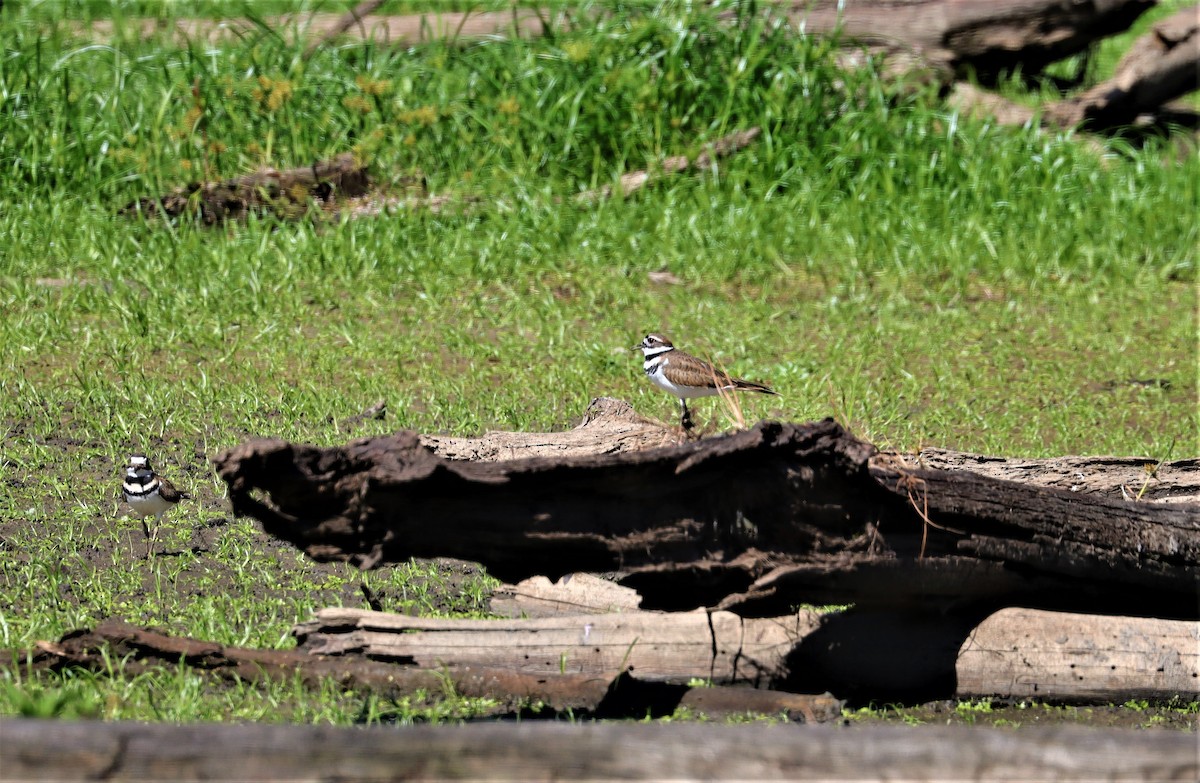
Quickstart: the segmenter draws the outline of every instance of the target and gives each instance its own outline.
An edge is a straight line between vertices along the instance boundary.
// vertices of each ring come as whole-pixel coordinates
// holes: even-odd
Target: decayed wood
[[[315,558],[350,560],[366,567],[414,556],[452,556],[482,562],[494,575],[509,581],[581,571],[618,571],[620,582],[639,591],[648,610],[726,605],[744,614],[777,615],[800,603],[1029,605],[1035,608],[1086,611],[1099,605],[1118,615],[1150,611],[1165,617],[1196,617],[1195,585],[1200,578],[1200,515],[1194,505],[1133,502],[1049,487],[1018,484],[971,473],[934,470],[881,454],[828,421],[804,425],[765,422],[737,434],[637,452],[485,462],[445,461],[424,446],[413,432],[354,442],[343,448],[320,449],[271,440],[252,441],[217,457],[218,472],[228,484],[235,513],[259,519],[267,532],[294,543]]]
[[[1137,499],[1146,502],[1181,503],[1200,503],[1200,459],[1194,458],[1171,461],[1164,461],[1141,457],[1095,456],[1068,456],[1044,459],[1007,458],[928,448],[909,459],[914,465],[945,471],[964,471],[1013,482],[1044,487],[1054,487],[1079,493],[1098,494],[1113,500]]]
[[[497,615],[515,618],[636,611],[640,606],[641,598],[636,591],[586,573],[566,575],[553,584],[547,578],[539,576],[523,580],[518,585],[503,585],[494,591],[489,604],[490,611]]]
[[[1196,90],[1200,85],[1200,5],[1193,5],[1154,25],[1150,32],[1137,39],[1118,65],[1114,77],[1087,90],[1079,96],[1047,107],[1046,119],[1066,127],[1082,124],[1101,129],[1133,124],[1140,114],[1154,111],[1171,101]]]
[[[827,694],[804,694],[715,686],[695,687],[683,682],[668,684],[635,676],[631,669],[594,670],[584,673],[547,670],[536,673],[520,672],[512,660],[499,657],[497,667],[460,664],[471,656],[456,656],[454,651],[425,668],[359,655],[323,656],[300,650],[258,650],[234,647],[183,637],[173,637],[110,619],[93,629],[69,633],[57,642],[44,642],[14,665],[53,670],[81,668],[101,673],[109,672],[112,659],[122,659],[124,673],[134,675],[151,667],[183,665],[227,679],[254,682],[271,679],[302,683],[315,690],[331,679],[343,687],[395,697],[406,694],[449,692],[461,697],[490,699],[494,704],[486,714],[495,717],[552,718],[564,715],[610,719],[670,715],[681,706],[711,716],[754,713],[785,714],[792,720],[811,723],[832,721],[839,717],[843,702]]]
[[[976,696],[1057,699],[1067,693],[1070,700],[1105,702],[1138,699],[1166,700],[1176,696],[1188,701],[1200,698],[1200,623],[1195,622],[1043,612],[1010,607],[991,616],[970,633],[959,651],[956,667],[957,694],[961,699]]]
[[[520,620],[462,620],[418,617],[348,608],[319,609],[314,620],[295,627],[300,649],[313,655],[362,654],[373,659],[399,661],[429,668],[437,665],[507,667],[524,674],[563,673],[597,675],[627,670],[642,680],[684,681],[698,677],[720,683],[748,683],[756,685],[781,677],[783,661],[801,637],[813,630],[819,621],[815,613],[804,611],[788,617],[746,620],[728,612],[628,613],[560,616]]]
[[[1086,50],[1095,41],[1128,28],[1141,14],[1155,5],[1157,0],[1106,0],[1099,2],[1077,2],[1069,0],[881,0],[874,2],[846,2],[842,0],[802,0],[791,3],[790,17],[807,32],[826,33],[837,31],[852,39],[897,49],[917,51],[924,60],[936,64],[945,63],[957,70],[968,66],[985,78],[1020,66],[1028,71],[1040,71],[1045,65]]]
[[[680,443],[686,439],[681,431],[667,427],[639,416],[628,402],[602,397],[591,400],[580,425],[565,432],[547,433],[489,432],[479,438],[466,438],[438,435],[420,435],[420,442],[434,453],[448,460],[479,461],[494,461],[533,457],[556,457],[633,452]]]
[[[242,218],[252,213],[272,212],[283,215],[302,214],[313,201],[323,203],[365,195],[370,185],[366,167],[350,153],[344,153],[332,159],[285,171],[268,168],[221,182],[193,183],[162,196],[138,199],[122,207],[121,214],[174,217],[195,214],[207,225]]]
[[[600,674],[627,667],[642,680],[684,681],[694,678],[812,692],[826,691],[859,702],[900,700],[916,703],[941,699],[1032,698],[1074,703],[1118,703],[1132,699],[1200,698],[1200,622],[1061,613],[1024,609],[1003,609],[978,622],[968,617],[930,612],[901,614],[855,610],[820,617],[806,611],[778,618],[742,620],[728,613],[714,612],[706,623],[703,612],[568,616],[530,620],[435,620],[341,608],[319,611],[315,619],[294,629],[302,650],[321,655],[357,655],[429,666],[439,663],[459,668],[512,666],[519,674]]]
[[[240,725],[210,724],[178,725],[0,719],[5,761],[0,766],[0,780],[154,779],[159,780],[237,779],[373,781],[403,777],[426,780],[796,780],[1096,781],[1195,781],[1200,774],[1194,735],[1182,732],[1052,727],[1023,730],[938,726],[805,727],[802,731],[773,727],[704,724],[496,723],[449,727],[427,726],[360,728],[258,724]]]

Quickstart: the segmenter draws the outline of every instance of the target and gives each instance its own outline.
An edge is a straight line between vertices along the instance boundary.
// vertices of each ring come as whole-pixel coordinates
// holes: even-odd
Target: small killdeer
[[[632,350],[641,350],[644,358],[643,369],[650,380],[656,385],[680,399],[682,411],[681,424],[685,430],[693,428],[691,418],[686,399],[716,395],[728,391],[753,391],[771,395],[778,394],[765,385],[734,378],[717,369],[707,362],[675,348],[669,339],[659,334],[649,334]]]
[[[187,494],[179,491],[165,478],[155,472],[144,454],[133,454],[126,469],[122,489],[123,498],[130,507],[133,513],[140,517],[147,542],[147,557],[150,554],[162,516],[183,499],[190,498]],[[150,516],[155,517],[154,530],[150,529],[145,520]]]

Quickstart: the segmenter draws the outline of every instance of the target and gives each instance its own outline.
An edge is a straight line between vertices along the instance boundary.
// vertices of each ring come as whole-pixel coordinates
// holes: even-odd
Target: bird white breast
[[[167,501],[156,491],[145,494],[132,494],[126,488],[125,499],[132,511],[142,517],[161,514],[173,506]]]
[[[681,386],[674,383],[666,377],[664,370],[667,360],[663,358],[648,359],[644,364],[644,368],[647,375],[652,382],[664,390],[681,399],[690,399],[709,396],[714,396],[718,394],[718,390],[713,387],[697,387]]]

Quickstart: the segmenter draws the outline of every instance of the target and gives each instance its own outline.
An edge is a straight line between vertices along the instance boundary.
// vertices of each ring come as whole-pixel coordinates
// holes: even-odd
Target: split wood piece
[[[744,725],[498,722],[460,726],[359,727],[204,724],[184,725],[0,719],[5,758],[0,780],[181,780],[226,779],[376,781],[406,776],[426,780],[797,780],[864,781],[921,780],[994,781],[1038,780],[1071,781],[1121,780],[1196,781],[1200,776],[1194,733],[1061,726],[1023,729],[944,726],[805,727],[798,729]]]
[[[243,218],[252,213],[274,213],[283,216],[298,216],[304,214],[312,202],[330,203],[336,200],[365,195],[370,183],[365,165],[357,161],[351,153],[344,153],[332,159],[285,171],[269,168],[221,182],[193,183],[162,196],[143,198],[131,202],[120,210],[121,215],[139,214],[172,218],[195,214],[207,225]]]
[[[816,628],[820,617],[806,610],[785,618],[745,619],[728,612],[647,612],[562,616],[521,620],[465,620],[419,617],[347,608],[319,609],[314,620],[295,627],[299,650],[323,656],[352,654],[428,667],[440,665],[506,667],[521,673],[537,675],[564,673],[596,676],[625,670],[643,680],[683,681],[704,679],[723,684],[746,683],[758,686],[780,679],[784,660],[801,638]]]
[[[420,435],[420,442],[435,454],[448,460],[463,461],[496,461],[535,457],[558,457],[635,452],[684,442],[686,438],[681,431],[644,418],[637,414],[628,402],[602,396],[591,401],[580,424],[569,431],[551,433],[489,432],[479,438],[465,438],[440,435]]]
[[[642,597],[634,590],[586,573],[568,574],[552,584],[547,578],[539,576],[526,579],[515,585],[503,585],[495,590],[489,604],[489,610],[494,614],[511,618],[543,617],[637,611]]]
[[[785,715],[792,721],[812,723],[837,720],[843,703],[827,694],[817,695],[712,686],[704,687],[648,681],[616,670],[583,674],[554,672],[535,674],[519,673],[505,661],[498,667],[464,666],[440,662],[426,669],[358,656],[320,656],[297,650],[258,650],[233,647],[141,629],[118,620],[106,620],[94,629],[68,633],[59,642],[44,642],[13,665],[52,670],[79,668],[105,673],[114,658],[122,659],[125,673],[132,675],[153,667],[184,665],[228,679],[255,682],[271,679],[292,682],[297,676],[309,688],[318,689],[330,679],[343,687],[392,697],[420,692],[453,694],[460,697],[493,699],[497,705],[487,713],[493,717],[550,718],[568,716],[613,719],[669,716],[681,707],[715,717],[752,714]]]
[[[486,462],[449,461],[436,456],[410,431],[324,449],[272,440],[254,440],[217,456],[214,463],[228,485],[235,514],[260,519],[266,532],[293,543],[318,560],[348,560],[365,567],[417,557],[454,557],[481,562],[498,578],[512,582],[534,575],[618,571],[620,583],[639,591],[646,609],[736,608],[741,615],[777,616],[802,603],[846,603],[919,607],[1027,605],[1036,608],[1189,618],[1197,616],[1196,585],[1200,580],[1200,510],[1193,504],[1136,503],[995,479],[975,474],[918,468],[896,457],[875,457],[874,448],[828,420],[807,425],[764,422],[740,433],[639,452]]]

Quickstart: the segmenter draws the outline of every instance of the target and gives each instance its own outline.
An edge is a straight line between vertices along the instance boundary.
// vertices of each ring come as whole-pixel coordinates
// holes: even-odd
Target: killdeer
[[[155,472],[144,454],[133,454],[126,469],[122,489],[123,498],[130,507],[133,513],[140,517],[147,542],[147,555],[149,558],[162,516],[183,499],[190,498],[187,494],[179,491],[166,479]],[[154,530],[152,532],[145,519],[150,516],[155,516]]]
[[[753,391],[771,395],[778,394],[765,385],[734,378],[717,369],[707,362],[675,348],[669,339],[659,334],[649,334],[632,350],[641,350],[644,358],[643,368],[647,376],[654,384],[679,398],[682,410],[681,425],[686,431],[693,427],[686,399],[716,395],[728,391]]]

